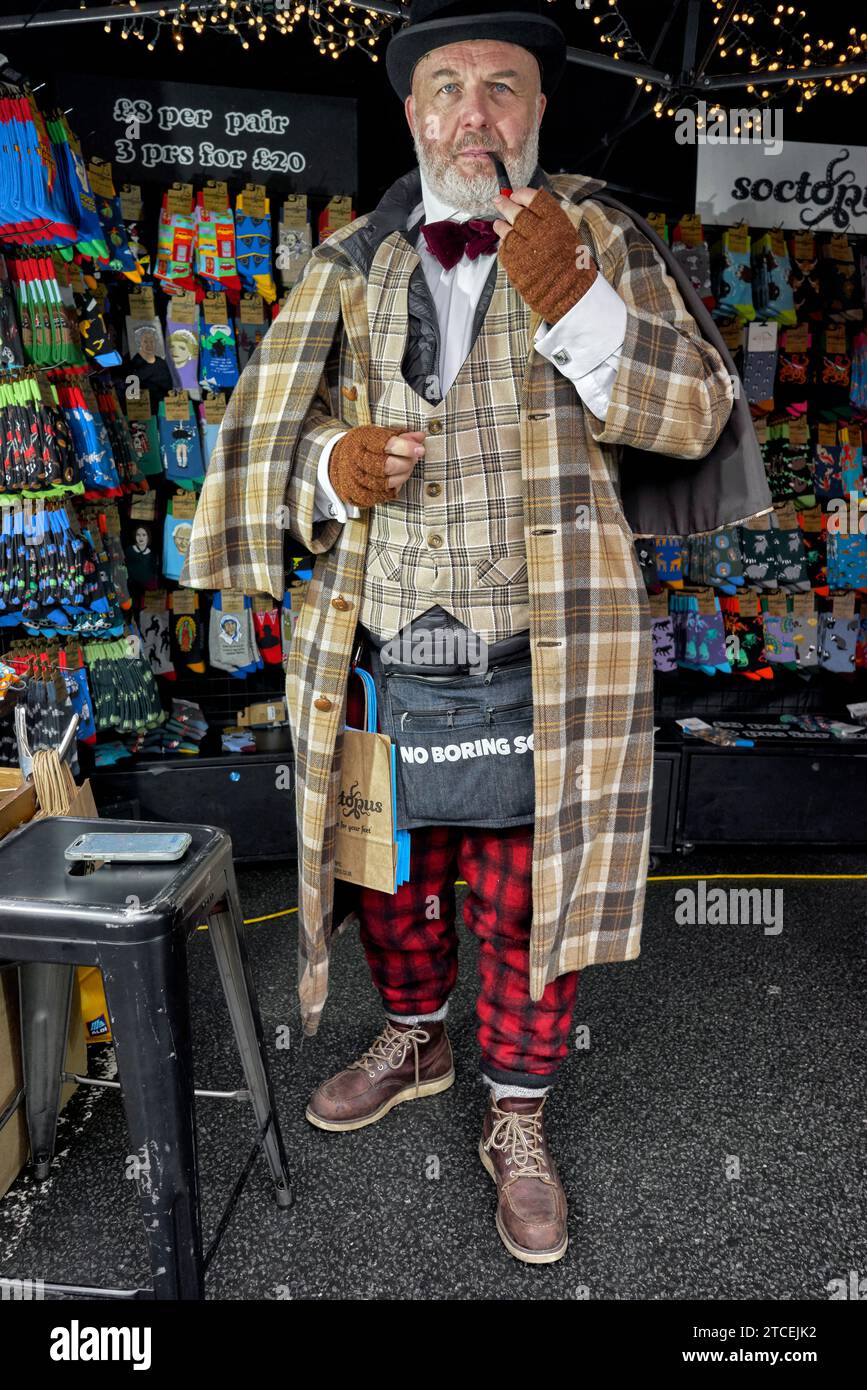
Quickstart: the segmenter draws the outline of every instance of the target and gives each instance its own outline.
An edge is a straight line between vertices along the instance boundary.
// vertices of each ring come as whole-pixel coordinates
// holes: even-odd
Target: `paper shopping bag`
[[[386,735],[346,727],[344,734],[335,846],[335,876],[344,880],[389,893],[395,892],[396,853],[394,819],[391,739]]]

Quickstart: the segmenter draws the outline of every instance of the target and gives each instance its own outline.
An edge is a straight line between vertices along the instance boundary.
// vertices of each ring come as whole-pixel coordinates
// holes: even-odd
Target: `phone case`
[[[65,849],[65,858],[70,861],[99,859],[109,862],[171,862],[182,858],[191,843],[191,836],[186,832],[127,834],[114,834],[110,832],[94,832],[81,835]]]

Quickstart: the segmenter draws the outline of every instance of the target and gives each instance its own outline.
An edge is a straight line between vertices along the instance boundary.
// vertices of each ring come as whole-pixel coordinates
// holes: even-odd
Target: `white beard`
[[[414,145],[419,167],[432,191],[447,204],[474,217],[494,219],[501,215],[491,201],[499,192],[499,184],[492,164],[489,172],[482,170],[469,176],[463,175],[452,159],[440,154],[434,158],[416,135]],[[518,188],[527,186],[538,164],[539,131],[537,126],[529,134],[517,157],[506,160],[500,155],[510,177],[512,187]]]

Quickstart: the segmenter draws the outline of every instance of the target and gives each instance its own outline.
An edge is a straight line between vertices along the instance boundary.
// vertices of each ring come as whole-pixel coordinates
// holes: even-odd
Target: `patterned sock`
[[[170,654],[171,648],[169,623],[171,618],[167,610],[161,611],[150,610],[141,612],[139,624],[142,640],[142,650],[150,665],[153,674],[167,676],[175,673]]]
[[[199,595],[195,591],[183,590],[184,597],[192,592],[194,612],[175,612],[176,594],[171,594],[167,597],[171,616],[170,637],[171,643],[171,659],[176,668],[185,668],[196,674],[204,674],[206,670],[204,646],[204,635],[199,608]]]
[[[282,654],[280,634],[280,613],[277,607],[263,612],[253,612],[253,620],[256,639],[259,651],[266,664],[280,664],[282,660]]]
[[[208,649],[210,665],[240,678],[246,677],[263,664],[257,656],[251,610],[246,607],[240,612],[223,612],[222,596],[219,591],[214,594],[210,617]]]

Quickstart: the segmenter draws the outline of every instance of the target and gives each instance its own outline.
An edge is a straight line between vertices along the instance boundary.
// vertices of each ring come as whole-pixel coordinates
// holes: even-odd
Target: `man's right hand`
[[[397,433],[387,427],[368,425],[351,428],[334,446],[329,462],[329,478],[337,494],[342,500],[363,508],[394,500],[398,491],[408,479],[419,459],[424,456],[424,433],[420,431]]]

